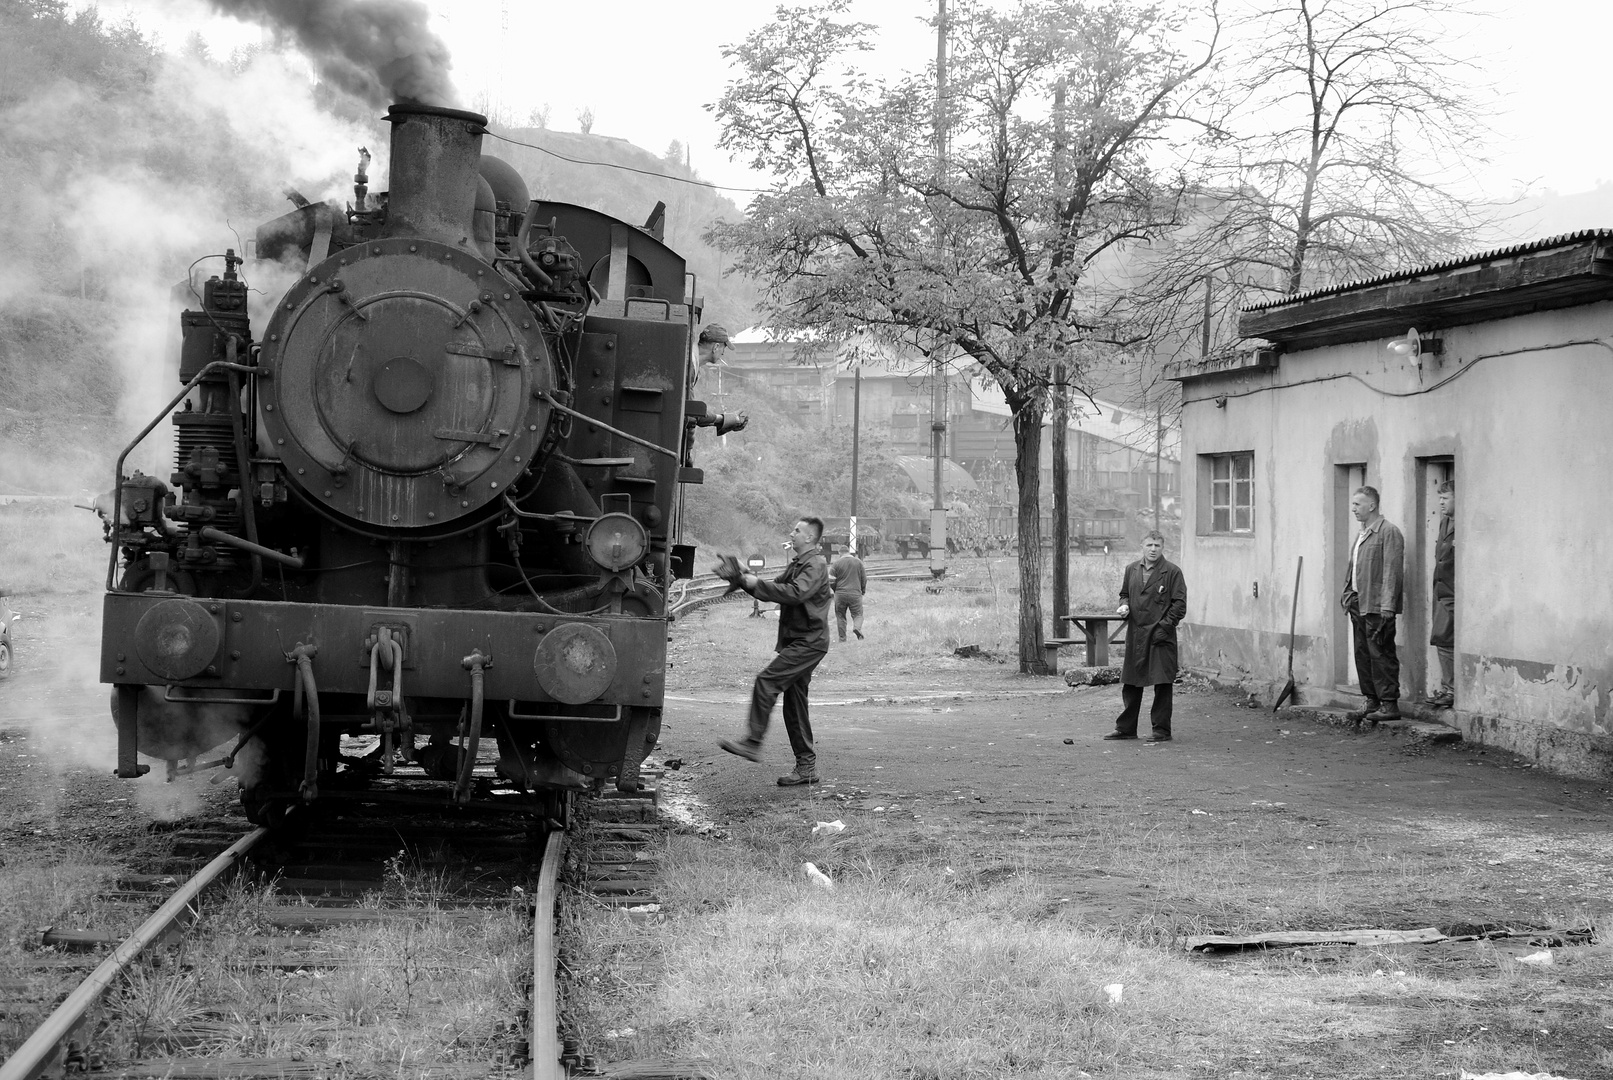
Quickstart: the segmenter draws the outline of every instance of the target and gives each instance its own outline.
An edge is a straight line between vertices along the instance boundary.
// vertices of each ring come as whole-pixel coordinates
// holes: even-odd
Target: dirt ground
[[[1572,915],[1603,921],[1613,906],[1613,787],[1550,774],[1513,755],[1470,745],[1431,745],[1386,732],[1358,731],[1321,714],[1244,707],[1242,696],[1189,677],[1176,687],[1172,743],[1104,742],[1120,709],[1119,686],[1067,688],[1060,679],[1023,677],[1001,664],[938,657],[921,676],[871,678],[824,663],[810,691],[822,785],[812,790],[779,789],[774,780],[793,764],[781,720],[775,715],[760,767],[720,752],[715,740],[740,732],[749,698],[747,676],[766,662],[774,624],[766,620],[747,656],[725,658],[724,686],[688,685],[674,668],[660,755],[682,763],[663,783],[673,803],[689,798],[716,825],[786,800],[800,801],[821,818],[880,812],[914,816],[937,828],[1012,827],[1054,813],[1115,832],[1195,825],[1277,815],[1314,829],[1345,829],[1378,845],[1386,858],[1437,853],[1478,867],[1469,903],[1457,910],[1420,901],[1415,887],[1383,896],[1382,911],[1396,927],[1443,925],[1458,921],[1537,923]],[[1158,897],[1134,884],[1116,881],[1083,889],[1092,909],[1119,923]],[[708,618],[729,621],[739,614],[735,605],[714,609]]]

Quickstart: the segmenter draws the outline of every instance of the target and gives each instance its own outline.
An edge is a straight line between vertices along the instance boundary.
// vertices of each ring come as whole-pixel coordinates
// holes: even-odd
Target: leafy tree
[[[801,8],[779,7],[774,20],[723,52],[738,70],[715,109],[723,125],[722,145],[776,178],[771,191],[754,199],[747,221],[713,230],[717,242],[736,255],[736,266],[767,282],[767,305],[776,326],[811,328],[833,338],[870,331],[944,361],[961,358],[984,369],[1001,387],[1014,415],[1020,547],[1020,669],[1044,674],[1042,651],[1039,454],[1052,363],[1061,361],[1079,386],[1089,343],[1114,338],[1120,329],[1084,304],[1083,278],[1094,261],[1123,241],[1151,236],[1169,222],[1181,181],[1158,176],[1148,157],[1212,58],[1216,28],[1212,7],[1210,44],[1190,59],[1177,49],[1184,23],[1159,8],[1109,0],[1022,0],[1006,12],[975,0],[961,0],[945,28],[953,48],[947,95],[940,111],[949,140],[942,154],[934,148],[934,73],[875,84],[850,63],[872,47],[870,26],[848,20],[849,0],[824,0]]]
[[[586,106],[577,112],[577,118],[579,125],[579,130],[584,134],[590,134],[595,120],[595,115],[591,107]]]

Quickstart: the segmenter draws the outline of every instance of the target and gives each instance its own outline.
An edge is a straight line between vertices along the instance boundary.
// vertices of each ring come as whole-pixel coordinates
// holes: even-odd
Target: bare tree
[[[1226,70],[1237,74],[1224,86],[1231,113],[1219,123],[1179,230],[1141,258],[1150,265],[1152,280],[1142,292],[1154,330],[1191,351],[1198,325],[1231,328],[1239,306],[1440,259],[1472,243],[1487,222],[1469,169],[1485,160],[1484,93],[1470,81],[1476,68],[1449,50],[1468,12],[1466,0],[1255,0],[1260,9],[1233,23]]]
[[[595,120],[595,115],[591,107],[586,106],[578,111],[577,115],[580,131],[584,134],[590,134]]]
[[[766,304],[775,325],[811,328],[832,337],[871,332],[935,358],[976,364],[1000,385],[1013,412],[1019,497],[1020,573],[1020,670],[1044,674],[1040,550],[1040,444],[1052,367],[1061,362],[1072,384],[1081,385],[1083,357],[1118,330],[1099,312],[1084,309],[1079,284],[1091,263],[1124,242],[1151,236],[1173,221],[1179,182],[1158,176],[1147,153],[1213,56],[1213,8],[1209,44],[1192,60],[1178,51],[1182,23],[1159,9],[1109,0],[1023,0],[1007,12],[977,0],[960,0],[947,25],[953,48],[944,107],[935,107],[934,73],[876,86],[850,66],[847,59],[869,49],[871,27],[843,20],[849,0],[827,0],[808,7],[779,7],[775,20],[723,52],[740,70],[715,108],[724,126],[722,144],[778,178],[772,191],[753,200],[747,221],[713,230],[714,240],[737,254],[737,267],[767,282]],[[1051,102],[1062,80],[1067,103],[1056,126]],[[944,116],[945,147],[934,142],[936,113]]]
[[[552,110],[550,104],[545,102],[530,109],[527,119],[527,126],[541,130],[546,130],[549,124]]]

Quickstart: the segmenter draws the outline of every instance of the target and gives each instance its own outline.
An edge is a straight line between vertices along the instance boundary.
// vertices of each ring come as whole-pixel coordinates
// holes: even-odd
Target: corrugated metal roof
[[[1331,287],[1320,288],[1242,308],[1246,312],[1268,310],[1321,297],[1444,272],[1466,266],[1481,264],[1592,240],[1613,240],[1613,229],[1589,229],[1542,239],[1518,245],[1455,258],[1450,260]]]

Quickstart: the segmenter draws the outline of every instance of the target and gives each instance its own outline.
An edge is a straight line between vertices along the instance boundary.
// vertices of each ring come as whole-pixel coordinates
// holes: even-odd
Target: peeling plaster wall
[[[1279,685],[1287,678],[1287,635],[1296,559],[1305,558],[1298,603],[1295,675],[1308,703],[1334,699],[1356,682],[1351,649],[1337,600],[1355,522],[1348,520],[1343,465],[1363,463],[1367,482],[1381,490],[1383,512],[1407,537],[1407,609],[1398,626],[1403,699],[1417,701],[1438,674],[1427,646],[1427,564],[1434,533],[1433,494],[1419,492],[1419,459],[1452,455],[1457,479],[1457,702],[1468,736],[1535,756],[1548,753],[1556,767],[1598,774],[1613,757],[1613,503],[1605,495],[1613,461],[1608,411],[1613,400],[1613,303],[1601,303],[1446,329],[1442,356],[1396,357],[1379,340],[1286,353],[1275,370],[1247,369],[1184,382],[1183,446],[1184,552],[1190,602],[1183,632],[1184,663],[1224,678]],[[1239,451],[1255,452],[1255,529],[1250,536],[1195,535],[1206,484],[1194,482],[1202,455]],[[1419,546],[1418,519],[1426,512],[1425,546]]]

